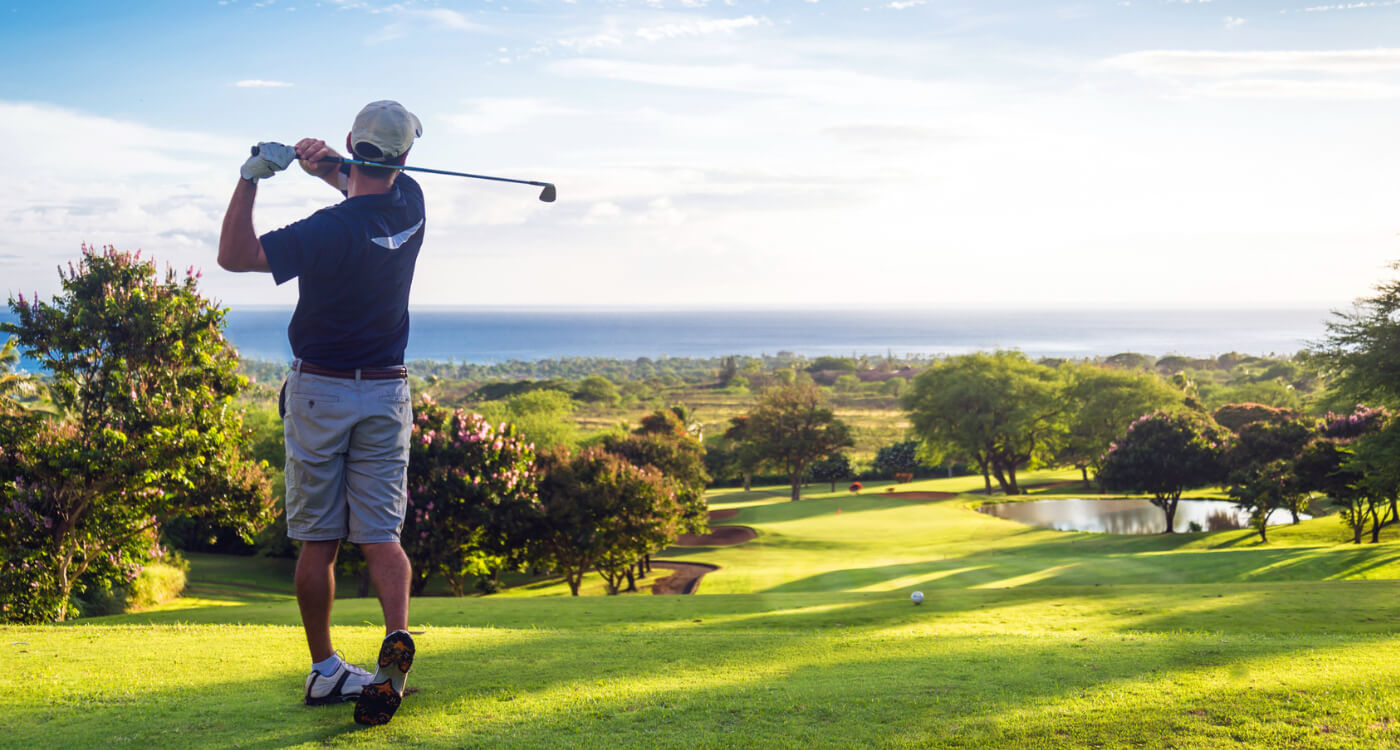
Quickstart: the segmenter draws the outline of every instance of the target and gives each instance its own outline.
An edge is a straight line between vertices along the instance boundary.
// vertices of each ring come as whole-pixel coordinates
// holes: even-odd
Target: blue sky
[[[0,134],[12,147],[1,180],[0,292],[56,291],[56,265],[76,255],[81,242],[139,248],[178,267],[202,266],[206,291],[229,304],[291,304],[296,292],[263,276],[225,274],[213,261],[220,219],[249,144],[314,136],[339,144],[357,108],[373,99],[396,98],[420,116],[425,130],[411,164],[558,183],[559,203],[539,204],[531,188],[427,175],[428,231],[413,298],[415,304],[753,306],[1339,306],[1367,292],[1400,255],[1395,137],[1400,90],[1400,0],[1341,3],[1223,0],[1096,0],[1083,2],[748,0],[554,0],[491,2],[211,0],[204,2],[60,2],[0,5]],[[262,185],[255,219],[260,232],[277,228],[337,199],[323,185],[293,170]]]

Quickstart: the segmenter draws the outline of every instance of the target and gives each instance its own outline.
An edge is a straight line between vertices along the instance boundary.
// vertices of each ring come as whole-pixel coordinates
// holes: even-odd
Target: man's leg
[[[334,566],[341,540],[325,541],[303,541],[295,572],[295,588],[308,645],[313,663],[330,658],[334,653],[330,633],[330,618],[334,597]]]
[[[399,542],[363,543],[360,547],[366,559],[371,581],[377,593],[383,613],[386,634],[399,630],[407,630],[411,572],[410,562]]]

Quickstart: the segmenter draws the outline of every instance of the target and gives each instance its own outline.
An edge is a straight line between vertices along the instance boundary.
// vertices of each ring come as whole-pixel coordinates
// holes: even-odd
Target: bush
[[[1257,403],[1241,403],[1225,404],[1212,413],[1213,419],[1222,426],[1237,434],[1247,425],[1259,422],[1280,424],[1296,417],[1296,413],[1289,410]]]
[[[186,587],[189,562],[175,553],[165,554],[165,559],[146,564],[129,584],[114,586],[109,581],[100,581],[91,585],[80,595],[75,595],[70,603],[70,609],[84,617],[111,615],[141,611],[173,600],[179,597]]]
[[[186,586],[189,564],[182,558],[178,558],[172,555],[170,560],[150,564],[146,566],[129,587],[125,611],[138,611],[171,601],[180,596]]]
[[[577,400],[594,403],[600,403],[606,405],[616,405],[620,397],[617,389],[611,381],[599,375],[590,375],[580,383],[574,396]]]

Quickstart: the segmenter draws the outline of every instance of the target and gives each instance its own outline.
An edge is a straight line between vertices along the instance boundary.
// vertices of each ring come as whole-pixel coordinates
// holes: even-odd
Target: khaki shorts
[[[412,421],[409,387],[406,379],[380,380],[341,379],[302,373],[293,368],[283,386],[283,410],[286,453],[286,512],[289,538],[306,541],[344,540],[360,544],[398,541],[406,509],[409,444]]]

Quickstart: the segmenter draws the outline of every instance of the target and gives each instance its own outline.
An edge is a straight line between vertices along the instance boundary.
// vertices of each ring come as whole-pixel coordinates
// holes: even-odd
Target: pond
[[[1165,529],[1165,513],[1146,499],[1093,500],[1089,499],[1057,499],[1008,503],[990,503],[982,505],[979,510],[990,515],[1027,524],[1064,531],[1086,531],[1116,534],[1159,534]],[[1179,532],[1228,530],[1249,528],[1249,513],[1229,501],[1209,500],[1180,500],[1175,518],[1175,530]],[[1267,521],[1270,526],[1291,523],[1291,515],[1285,510],[1275,510]],[[1300,513],[1300,518],[1309,519],[1308,515]]]

